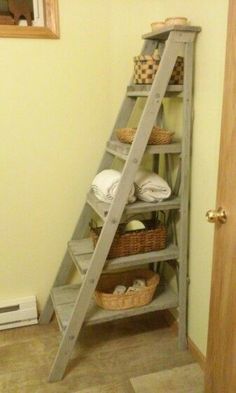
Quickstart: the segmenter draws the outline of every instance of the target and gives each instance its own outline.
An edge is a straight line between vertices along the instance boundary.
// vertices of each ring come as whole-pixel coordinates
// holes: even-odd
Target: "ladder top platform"
[[[170,32],[174,31],[191,32],[195,32],[197,33],[201,31],[201,27],[197,26],[181,25],[171,25],[159,29],[156,31],[145,34],[141,37],[144,39],[149,39],[151,40],[160,39],[162,40],[167,38]]]

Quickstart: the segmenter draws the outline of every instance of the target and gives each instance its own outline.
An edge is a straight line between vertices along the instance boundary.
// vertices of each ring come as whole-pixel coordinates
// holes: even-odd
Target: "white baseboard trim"
[[[30,325],[38,323],[37,315],[36,296],[31,296],[29,297],[0,301],[0,330],[3,330],[13,328]]]

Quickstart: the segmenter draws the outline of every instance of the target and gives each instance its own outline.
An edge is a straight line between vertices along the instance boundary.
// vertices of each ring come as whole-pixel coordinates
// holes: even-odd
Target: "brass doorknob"
[[[209,223],[217,223],[215,222],[222,223],[226,223],[227,219],[227,215],[225,210],[222,208],[220,207],[216,210],[211,210],[207,211],[206,216]]]

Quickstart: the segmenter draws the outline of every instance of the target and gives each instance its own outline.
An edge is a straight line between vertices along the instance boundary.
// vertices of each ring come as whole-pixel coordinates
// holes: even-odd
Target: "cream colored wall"
[[[81,0],[59,1],[60,9],[61,40],[0,39],[0,65],[1,85],[0,92],[1,142],[0,146],[1,174],[0,190],[1,227],[0,298],[9,298],[36,294],[41,307],[45,300],[59,263],[63,255],[81,209],[88,186],[94,174],[105,143],[106,134],[109,130],[107,117],[108,105],[108,82],[106,76],[109,70],[109,43],[105,21],[108,19],[107,2]]]
[[[1,173],[1,225],[0,298],[7,298],[36,294],[42,307],[83,203],[86,191],[95,171],[110,129],[132,70],[132,57],[140,52],[140,35],[149,30],[149,23],[173,15],[186,15],[193,24],[200,25],[203,29],[197,40],[195,86],[195,115],[193,147],[190,256],[189,336],[204,353],[206,348],[213,228],[206,223],[204,216],[207,209],[213,206],[215,201],[222,93],[226,26],[227,0],[218,0],[202,3],[198,1],[172,0],[159,1],[155,0],[89,0],[59,0],[60,9],[61,39],[57,41],[46,40],[0,39],[1,58],[0,63],[1,85],[0,93],[1,111],[1,143],[0,147]],[[174,126],[173,116],[170,124]]]

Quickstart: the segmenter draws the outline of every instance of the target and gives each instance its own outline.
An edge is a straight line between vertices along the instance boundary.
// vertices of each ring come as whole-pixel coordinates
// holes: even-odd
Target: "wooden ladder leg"
[[[62,379],[66,368],[71,356],[72,351],[77,340],[89,306],[92,297],[103,269],[108,253],[117,229],[130,189],[132,183],[131,180],[122,187],[118,186],[117,194],[112,204],[97,243],[91,260],[90,265],[79,292],[72,314],[65,332],[55,359],[49,376],[49,381],[54,382]],[[122,193],[122,197],[119,197],[119,188]]]
[[[61,264],[55,280],[53,284],[53,287],[57,287],[56,286],[65,284],[72,271],[73,267],[73,263],[70,257],[68,252],[66,252],[66,253]],[[43,325],[44,324],[48,324],[53,316],[54,310],[51,298],[51,296],[49,293],[46,303],[42,312],[39,319],[39,324]]]
[[[65,284],[70,276],[72,270],[74,266],[68,253],[68,250],[66,252],[52,287],[54,287]],[[91,208],[86,203],[82,212],[71,239],[79,239],[83,238],[87,230],[89,222],[91,218]],[[128,120],[134,106],[134,100],[126,96],[122,104],[115,123],[113,131],[114,135],[116,128],[120,127],[125,126]],[[54,312],[53,306],[50,294],[49,295],[46,304],[40,316],[39,323],[41,324],[45,324],[49,323],[51,319]],[[102,159],[99,165],[97,173],[105,169],[110,167],[114,158],[112,155],[105,151],[103,155]]]
[[[188,264],[188,238],[189,216],[189,206],[190,184],[190,164],[191,142],[192,120],[192,100],[193,56],[193,42],[185,43],[184,62],[184,81],[183,104],[183,136],[182,149],[181,172],[181,184],[180,188],[181,190],[180,231],[180,240],[179,244],[180,250],[179,281],[179,345],[180,349],[186,349],[187,345],[187,290],[188,282],[187,284]]]
[[[67,250],[60,266],[52,287],[63,285],[67,282],[72,272],[74,265],[72,260]],[[72,239],[78,238],[83,238],[87,231],[89,222],[91,218],[92,210],[89,205],[85,204],[77,224],[73,234]],[[50,294],[49,295],[46,304],[40,316],[39,321],[40,324],[48,324],[53,316],[54,310]]]

